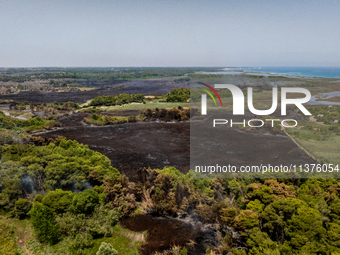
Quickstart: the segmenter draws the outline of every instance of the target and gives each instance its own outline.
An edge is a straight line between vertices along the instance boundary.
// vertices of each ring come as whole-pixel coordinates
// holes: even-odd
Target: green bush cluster
[[[100,247],[97,253],[95,254],[98,255],[118,255],[118,252],[113,248],[111,244],[103,242],[102,242]]]
[[[86,250],[92,248],[94,244],[93,240],[99,238],[113,235],[113,227],[117,224],[127,205],[121,192],[117,196],[121,202],[115,204],[108,199],[103,186],[95,186],[92,190],[91,186],[96,184],[100,185],[104,183],[104,179],[108,178],[116,183],[121,180],[119,172],[111,166],[109,159],[100,153],[92,151],[86,146],[73,141],[60,138],[44,146],[22,145],[6,145],[0,147],[0,213],[20,219],[30,218],[34,231],[35,236],[40,243],[46,245],[59,244],[54,249],[57,254],[86,254]],[[4,248],[16,250],[17,245],[15,239],[6,238]]]
[[[21,198],[25,198],[23,194],[32,194],[36,192],[44,193],[50,190],[55,192],[54,197],[51,195],[42,202],[49,204],[53,204],[53,201],[57,199],[59,204],[59,208],[54,208],[57,204],[50,207],[62,211],[70,196],[54,189],[75,190],[84,190],[92,185],[89,183],[98,184],[103,182],[104,177],[110,175],[114,176],[119,175],[118,170],[112,167],[109,159],[105,156],[97,152],[90,150],[87,145],[80,144],[75,141],[60,139],[55,143],[51,143],[45,146],[23,145],[8,145],[0,147],[1,158],[0,163],[0,210],[13,211],[15,207],[15,201]],[[58,196],[62,197],[61,201]]]
[[[50,192],[47,195],[34,198],[34,205],[29,214],[36,238],[38,239],[40,243],[53,245],[59,243],[56,253],[61,254],[84,254],[86,249],[93,247],[93,240],[99,238],[112,236],[113,232],[113,228],[118,222],[120,217],[119,208],[113,208],[112,204],[106,202],[105,193],[99,193],[93,189],[84,190],[83,192],[75,193],[58,189]],[[104,191],[97,186],[94,188],[99,191]]]
[[[139,93],[140,94],[131,94],[133,95],[125,94],[120,94],[116,96],[103,96],[95,97],[91,102],[89,105],[92,106],[110,106],[128,104],[133,102],[137,102],[142,103],[144,99],[144,95]]]
[[[60,237],[60,230],[56,220],[56,215],[52,209],[39,203],[36,203],[33,207],[31,214],[31,222],[33,226],[36,236],[41,243],[46,244],[53,244],[57,243]]]
[[[176,88],[171,90],[170,93],[167,94],[166,99],[167,102],[187,102],[187,101],[190,97],[190,89],[186,88]]]
[[[32,118],[28,120],[23,120],[12,118],[8,116],[7,116],[2,112],[0,110],[0,129],[20,129],[28,131],[39,130],[43,128],[47,128],[51,127],[55,125],[55,122],[52,120],[46,120],[39,117]]]
[[[319,122],[323,122],[324,124],[331,125],[335,123],[333,122],[337,120],[340,121],[340,106],[338,105],[334,105],[330,106],[326,105],[327,106],[315,106],[306,108],[310,111],[310,112],[316,119]],[[340,125],[339,123],[338,121],[338,125]]]
[[[111,116],[98,114],[94,114],[90,117],[92,118],[84,118],[85,122],[89,124],[102,125],[120,124],[125,123],[133,123],[137,122],[137,119],[139,116],[136,117],[135,115],[127,116],[128,117],[122,116]]]
[[[233,224],[234,228],[240,232],[248,250],[245,254],[329,254],[340,251],[340,242],[336,241],[340,239],[340,217],[336,215],[340,212],[339,192],[340,182],[336,179],[305,179],[297,180],[289,179],[275,180],[271,179],[265,180],[259,180],[235,179],[233,180],[224,180],[226,192],[232,194],[231,195],[237,203],[232,206],[238,210],[237,216],[234,217],[233,222],[229,220],[228,224]],[[230,245],[227,251],[233,251],[237,254],[242,251],[237,251]],[[219,210],[219,214],[224,215],[226,210]]]

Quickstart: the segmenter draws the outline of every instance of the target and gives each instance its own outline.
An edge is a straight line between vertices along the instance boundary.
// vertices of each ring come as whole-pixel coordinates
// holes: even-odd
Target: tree
[[[118,255],[118,253],[113,247],[111,244],[104,242],[102,242],[100,247],[96,254],[97,255]]]
[[[37,237],[41,243],[55,244],[58,241],[59,237],[60,230],[58,225],[56,221],[56,216],[52,209],[39,203],[35,204],[34,203],[33,209],[31,215],[31,220],[35,233]]]
[[[79,193],[74,196],[72,203],[70,207],[71,211],[78,214],[82,213],[87,215],[91,214],[94,210],[95,206],[99,204],[99,197],[98,193],[93,190],[86,190],[84,191]]]
[[[298,199],[292,198],[285,199],[281,199],[277,200],[265,207],[264,211],[260,215],[263,220],[263,230],[265,230],[273,240],[283,243],[285,236],[285,229],[287,228],[288,222],[301,206],[306,205],[304,201]]]
[[[47,206],[51,208],[57,213],[62,213],[66,212],[70,205],[71,205],[74,194],[70,191],[64,191],[60,189],[56,189],[55,191],[51,191],[42,199],[42,203]]]
[[[4,206],[4,208],[6,204],[6,209],[10,210],[9,209],[14,207],[15,203],[15,201],[22,197],[23,193],[21,186],[21,181],[19,178],[15,178],[13,179],[7,180],[4,185],[5,188],[2,190],[3,198],[0,198],[0,200],[4,200],[6,201],[3,201]],[[0,204],[1,206],[1,202]]]
[[[313,208],[304,205],[297,209],[297,213],[292,216],[291,220],[288,220],[288,228],[286,228],[287,236],[291,237],[290,243],[293,249],[299,250],[308,242],[309,244],[314,241],[320,245],[324,245],[324,238],[326,234],[326,230],[323,228],[323,224],[321,218],[320,212]],[[314,248],[309,250],[316,250]]]
[[[258,199],[253,200],[255,201],[251,201],[247,204],[246,208],[250,210],[254,211],[258,213],[261,213],[263,210],[265,206],[265,205],[261,203]]]
[[[186,102],[190,97],[190,89],[186,88],[175,88],[177,89],[172,89],[170,93],[168,94],[167,95],[167,99],[166,97],[167,102]]]
[[[257,230],[250,234],[249,238],[247,240],[246,244],[249,250],[248,254],[253,255],[267,254],[268,255],[280,255],[280,251],[278,250],[276,242],[272,241],[269,237],[267,233]]]
[[[25,218],[30,210],[32,206],[32,202],[31,202],[26,199],[18,199],[15,203],[15,211],[17,216],[21,219]]]
[[[251,210],[241,210],[239,215],[235,218],[235,225],[238,229],[247,230],[251,229],[259,225],[258,213]]]

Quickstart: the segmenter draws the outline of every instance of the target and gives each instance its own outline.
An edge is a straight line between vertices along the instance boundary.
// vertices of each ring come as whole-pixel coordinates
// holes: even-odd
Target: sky
[[[259,66],[340,66],[340,0],[335,0],[248,0],[157,0],[123,0],[119,1],[107,0],[0,0],[0,67],[129,67],[210,66],[214,67]]]

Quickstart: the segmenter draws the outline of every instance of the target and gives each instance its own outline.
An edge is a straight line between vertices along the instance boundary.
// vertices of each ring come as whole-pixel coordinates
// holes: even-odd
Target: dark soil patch
[[[116,110],[112,111],[108,111],[100,112],[98,113],[102,115],[117,116],[124,116],[139,115],[141,114],[141,110]]]
[[[85,117],[88,117],[92,114],[80,112],[75,114],[70,115],[66,115],[58,119],[57,121],[62,124],[63,127],[76,127],[83,126],[84,124],[83,122]]]
[[[202,233],[193,228],[192,225],[179,220],[167,217],[153,217],[149,215],[137,215],[125,219],[121,221],[122,226],[132,231],[138,232],[147,231],[147,236],[146,243],[140,247],[142,255],[148,255],[152,254],[157,251],[160,252],[171,248],[172,246],[177,245],[182,247],[186,245],[190,240],[195,241],[202,239]],[[189,254],[205,254],[203,246],[198,243],[195,246],[195,250],[189,250]]]

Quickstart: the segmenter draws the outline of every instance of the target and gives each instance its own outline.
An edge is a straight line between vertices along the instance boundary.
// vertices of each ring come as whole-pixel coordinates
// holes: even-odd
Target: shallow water
[[[296,76],[316,77],[331,78],[340,78],[340,68],[338,67],[260,67],[256,68],[248,68],[240,69],[249,72],[262,72],[267,73],[282,74]]]
[[[340,97],[340,91],[332,91],[334,92],[322,93],[321,93],[311,97],[311,99],[308,103],[308,104],[313,105],[340,105],[340,102],[321,101],[316,101],[319,99],[327,99],[333,97]]]

